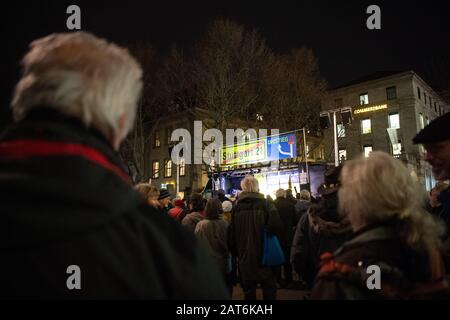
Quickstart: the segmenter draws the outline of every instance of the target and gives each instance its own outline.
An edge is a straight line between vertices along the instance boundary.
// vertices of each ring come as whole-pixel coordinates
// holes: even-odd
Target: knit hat
[[[164,198],[169,198],[171,196],[170,192],[166,189],[161,189],[160,192],[158,199],[159,200],[166,199]]]

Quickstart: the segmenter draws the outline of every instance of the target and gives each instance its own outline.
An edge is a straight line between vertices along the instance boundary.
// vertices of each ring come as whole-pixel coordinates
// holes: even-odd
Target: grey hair
[[[21,80],[17,84],[12,102],[12,108],[15,119],[19,121],[32,109],[39,106],[45,106],[53,108],[69,116],[77,117],[87,126],[95,126],[108,138],[119,142],[124,139],[133,126],[138,101],[142,90],[142,71],[139,65],[127,50],[107,41],[85,32],[55,34],[33,41],[30,46],[30,50],[22,60],[23,71]],[[124,123],[118,124],[125,115]]]
[[[275,195],[276,195],[277,198],[280,197],[286,198],[286,191],[283,189],[281,188],[277,190]]]
[[[305,200],[309,201],[311,200],[311,196],[309,191],[304,189],[300,191],[300,198],[301,200]]]
[[[339,206],[340,212],[347,215],[354,230],[360,229],[365,226],[388,222],[395,222],[400,235],[407,244],[413,248],[427,250],[437,247],[440,242],[439,236],[442,232],[442,226],[437,223],[429,213],[422,209],[425,198],[425,193],[421,191],[418,183],[414,181],[407,168],[398,160],[383,152],[378,151],[371,153],[368,158],[361,157],[355,160],[347,161],[342,170],[341,177],[342,186],[339,190]]]
[[[241,184],[240,184],[243,191],[248,192],[259,192],[259,184],[256,178],[252,177],[254,176],[247,175],[241,182]]]

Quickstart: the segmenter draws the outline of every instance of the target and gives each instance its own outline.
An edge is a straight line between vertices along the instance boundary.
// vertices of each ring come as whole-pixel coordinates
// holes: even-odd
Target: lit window
[[[423,129],[424,127],[424,118],[422,113],[419,113],[419,119],[420,129]]]
[[[397,87],[394,86],[386,88],[387,101],[388,100],[393,100],[397,98],[397,95],[396,88]]]
[[[372,151],[372,147],[371,145],[367,145],[363,147],[364,155],[365,157],[369,157],[369,156]]]
[[[398,156],[401,155],[401,151],[402,147],[400,140],[398,143],[392,145],[393,154],[394,156]]]
[[[345,126],[342,124],[337,124],[337,136],[340,137],[345,137]]]
[[[154,179],[158,179],[159,177],[159,161],[153,161],[152,168],[152,178]]]
[[[427,116],[426,118],[426,125],[428,126],[430,122],[429,118]]]
[[[369,104],[369,102],[368,93],[362,93],[364,94],[360,94],[360,105],[365,105]]]
[[[181,158],[179,162],[179,174],[180,176],[184,176],[186,175],[185,164],[185,159],[183,158]]]
[[[339,163],[343,163],[347,158],[347,156],[346,149],[340,149],[339,152]]]
[[[166,179],[167,177],[171,177],[172,175],[172,160],[165,160],[165,175]]]
[[[362,134],[370,134],[372,132],[371,127],[371,119],[362,119],[361,122]]]
[[[398,113],[391,113],[393,114],[389,114],[389,128],[394,129],[398,129],[400,128],[399,115]]]
[[[160,135],[159,131],[156,131],[154,137],[154,147],[160,147],[161,145]]]

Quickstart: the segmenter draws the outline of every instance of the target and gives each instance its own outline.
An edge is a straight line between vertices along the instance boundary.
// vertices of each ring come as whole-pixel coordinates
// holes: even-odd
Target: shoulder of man
[[[220,274],[210,256],[207,248],[175,220],[168,216],[159,215],[155,212],[154,214],[143,214],[145,222],[140,229],[142,233],[141,237],[150,242],[150,247],[159,247],[157,251],[161,256],[155,257],[155,264],[162,264],[161,267],[165,274],[160,277],[172,279],[166,283],[169,294],[169,298],[178,299],[227,299],[227,294],[223,281]],[[140,209],[142,212],[150,210],[148,206]]]

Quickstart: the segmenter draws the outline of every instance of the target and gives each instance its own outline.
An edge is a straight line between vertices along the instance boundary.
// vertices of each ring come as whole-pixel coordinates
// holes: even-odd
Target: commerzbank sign
[[[354,110],[354,114],[356,115],[357,114],[367,113],[381,110],[386,109],[388,108],[387,104],[382,104],[378,105],[375,105],[358,109]]]
[[[289,133],[276,136],[271,136],[262,138],[255,141],[251,141],[246,143],[230,146],[225,146],[222,150],[221,155],[222,153],[221,164],[224,165],[237,165],[269,161],[292,158],[297,157],[296,142],[296,133]]]

